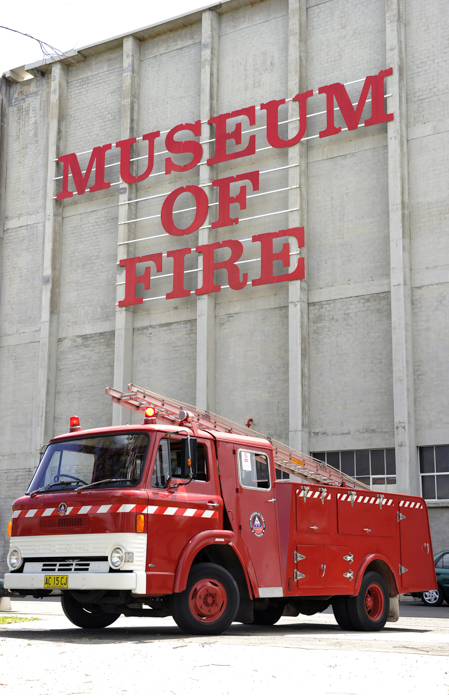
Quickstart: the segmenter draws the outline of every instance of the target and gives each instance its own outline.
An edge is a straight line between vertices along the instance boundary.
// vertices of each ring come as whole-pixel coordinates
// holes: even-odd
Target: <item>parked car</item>
[[[438,589],[422,593],[421,597],[424,604],[430,606],[441,606],[444,600],[449,604],[449,550],[445,550],[437,553],[434,556]]]

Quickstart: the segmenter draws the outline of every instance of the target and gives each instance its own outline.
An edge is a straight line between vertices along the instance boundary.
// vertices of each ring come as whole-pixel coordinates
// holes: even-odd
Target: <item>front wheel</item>
[[[180,593],[173,594],[171,601],[171,613],[178,626],[184,631],[191,634],[208,635],[221,634],[230,626],[236,617],[239,605],[239,592],[236,582],[229,572],[219,565],[207,563],[192,565],[186,589]]]
[[[444,600],[444,595],[440,588],[436,589],[438,590],[433,590],[422,593],[422,600],[425,605],[434,607],[441,606]]]
[[[389,613],[389,596],[387,586],[384,580],[380,574],[371,571],[365,574],[363,578],[360,590],[358,595],[354,597],[348,597],[347,601],[349,617],[354,629],[358,631],[379,631],[384,627],[387,621]]]
[[[101,629],[110,625],[120,617],[120,613],[109,613],[102,611],[98,605],[81,603],[76,600],[68,591],[62,594],[61,602],[64,613],[71,623],[79,627],[86,629]]]

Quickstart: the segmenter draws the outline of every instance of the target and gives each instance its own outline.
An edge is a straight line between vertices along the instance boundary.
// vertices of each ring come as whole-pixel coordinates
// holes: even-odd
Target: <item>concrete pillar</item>
[[[121,136],[122,140],[138,136],[138,113],[140,82],[140,42],[130,35],[123,40],[123,70]],[[132,379],[133,357],[133,307],[120,308],[116,306],[114,368],[114,387],[125,392]],[[121,183],[119,193],[119,211],[118,244],[135,238],[135,224],[119,224],[123,222],[136,218],[136,203],[126,203],[136,198],[136,185]],[[113,403],[112,425],[120,425],[131,422],[131,411]],[[124,294],[125,268],[117,265],[117,287],[116,302],[122,299]],[[117,260],[132,257],[134,253],[134,244],[118,245],[117,252]],[[131,163],[131,173],[137,164]]]
[[[386,68],[393,67],[393,75],[388,78],[388,93],[393,94],[388,100],[388,111],[394,113],[394,120],[388,123],[388,171],[389,193],[390,259],[393,373],[394,419],[397,480],[398,491],[413,494],[420,494],[420,483],[418,471],[415,431],[414,394],[414,371],[412,345],[411,270],[410,249],[408,165],[407,140],[405,28],[405,4],[403,0],[386,0]]]
[[[290,263],[290,271],[296,267],[298,255],[305,256],[306,266],[305,280],[289,282],[288,296],[289,312],[288,317],[289,349],[289,445],[307,454],[309,449],[308,415],[309,391],[308,352],[308,307],[307,252],[307,142],[302,142],[288,149],[289,166],[298,162],[300,167],[288,169],[288,185],[298,187],[289,191],[289,209],[299,207],[299,211],[293,211],[288,214],[288,227],[305,227],[305,248],[298,251],[296,239],[290,239],[291,250],[299,253],[291,256]],[[307,27],[306,22],[306,0],[289,0],[288,69],[288,94],[290,98],[307,89],[306,58]],[[298,115],[298,104],[289,102],[289,120]],[[297,132],[299,122],[291,122],[289,126],[289,138]]]
[[[201,137],[203,144],[203,155],[202,162],[209,158],[212,144],[206,142],[213,138],[213,128],[206,121],[217,113],[218,85],[218,62],[219,16],[212,10],[204,10],[202,17],[201,82],[200,109],[200,117],[202,122]],[[197,297],[197,363],[196,406],[215,412],[215,294],[207,294]],[[200,165],[199,184],[208,192],[209,202],[213,201],[212,196],[212,187],[204,187],[215,178],[216,166]],[[203,229],[199,231],[198,238],[199,246],[212,242],[211,229]],[[201,270],[198,274],[198,287],[202,282],[202,275]],[[203,226],[210,225],[210,214],[209,214]],[[202,267],[202,256],[199,256],[198,267]]]
[[[34,450],[37,455],[40,447],[53,437],[54,423],[57,353],[60,288],[61,246],[63,203],[55,200],[56,190],[56,159],[65,152],[66,113],[67,109],[67,67],[61,63],[52,64],[50,80],[50,96],[48,134],[48,145],[45,228],[44,233],[44,253],[38,374],[37,383],[37,415]]]
[[[7,140],[7,120],[8,94],[9,86],[8,82],[5,78],[1,78],[0,91],[0,271],[2,268],[2,262],[4,235],[4,214],[6,185],[6,162]]]

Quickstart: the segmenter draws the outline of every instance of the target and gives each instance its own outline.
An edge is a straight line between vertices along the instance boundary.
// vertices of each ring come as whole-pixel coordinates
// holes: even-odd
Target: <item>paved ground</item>
[[[401,620],[397,623],[389,623],[381,633],[349,633],[339,629],[330,611],[312,617],[284,618],[273,627],[256,628],[236,623],[223,636],[204,638],[184,636],[171,619],[153,620],[120,618],[114,625],[100,632],[90,632],[73,627],[63,615],[59,601],[47,602],[11,599],[13,611],[1,614],[40,618],[36,621],[0,625],[0,697],[8,697],[17,692],[35,696],[86,696],[95,695],[124,696],[139,693],[156,700],[163,698],[233,697],[250,699],[273,698],[278,693],[288,693],[289,697],[316,698],[390,697],[394,695],[449,699],[449,605],[432,610],[415,601],[401,603]]]

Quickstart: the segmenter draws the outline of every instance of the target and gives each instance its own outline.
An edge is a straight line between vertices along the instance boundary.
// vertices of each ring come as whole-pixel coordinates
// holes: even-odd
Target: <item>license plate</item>
[[[68,588],[68,575],[63,576],[57,575],[46,575],[44,578],[44,588],[59,589],[64,589]]]

